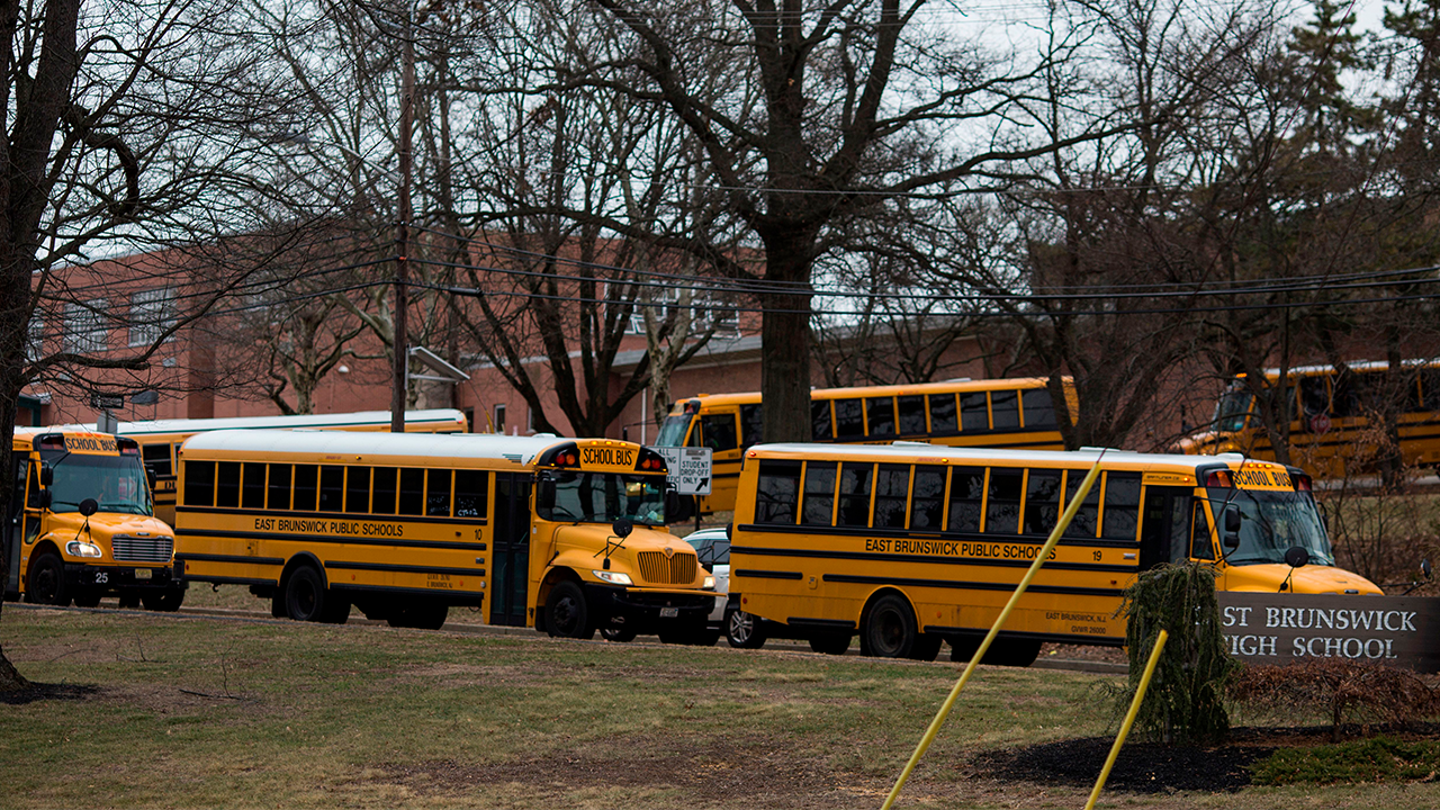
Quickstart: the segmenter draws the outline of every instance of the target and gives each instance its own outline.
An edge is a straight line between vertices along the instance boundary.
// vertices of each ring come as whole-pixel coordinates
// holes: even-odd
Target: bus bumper
[[[64,567],[67,588],[73,592],[81,591],[110,594],[125,592],[141,593],[154,592],[183,591],[187,586],[175,577],[170,567],[72,564],[67,563]]]
[[[628,589],[624,587],[587,583],[585,587],[587,602],[597,612],[596,623],[598,627],[623,627],[641,634],[654,633],[665,627],[704,625],[714,604],[715,596],[714,592],[683,591],[651,591]]]

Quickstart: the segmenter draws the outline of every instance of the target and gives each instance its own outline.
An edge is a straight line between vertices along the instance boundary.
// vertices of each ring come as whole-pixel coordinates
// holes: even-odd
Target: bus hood
[[[105,555],[95,562],[115,562],[114,545],[115,538],[122,537],[148,546],[153,544],[157,548],[173,548],[173,530],[161,520],[150,516],[115,513],[98,513],[88,518],[88,532],[85,528],[86,518],[77,512],[68,513],[50,513],[48,539],[64,552],[68,543],[74,540],[86,541],[100,546]]]
[[[1343,594],[1350,593],[1382,595],[1383,591],[1369,580],[1355,573],[1331,566],[1309,565],[1293,569],[1284,564],[1258,564],[1229,567],[1225,569],[1219,584],[1222,590],[1233,592],[1258,592],[1279,593],[1281,584],[1289,577],[1291,582],[1286,591],[1301,594]]]
[[[682,539],[666,532],[638,525],[622,542],[607,525],[580,524],[558,528],[555,535],[556,555],[553,564],[572,568],[584,574],[603,567],[608,547],[611,571],[630,575],[635,585],[701,587],[705,574],[694,548]]]

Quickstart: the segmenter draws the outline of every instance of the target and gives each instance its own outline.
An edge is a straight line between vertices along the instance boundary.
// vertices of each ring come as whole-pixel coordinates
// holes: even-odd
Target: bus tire
[[[345,600],[336,598],[333,592],[326,588],[322,575],[313,566],[303,565],[293,571],[286,582],[284,591],[286,615],[295,621],[343,623],[349,612],[349,604]],[[343,605],[343,615],[338,615]]]
[[[760,649],[766,641],[766,633],[761,620],[757,617],[744,611],[736,609],[726,612],[724,622],[727,641],[732,648],[743,649]]]
[[[63,563],[60,557],[54,553],[46,551],[34,559],[31,563],[27,580],[26,601],[38,604],[61,606],[68,606],[71,601],[71,596],[66,586]]]
[[[915,618],[906,600],[896,594],[891,593],[879,597],[866,612],[861,629],[861,654],[866,656],[896,658],[911,658],[920,638]]]
[[[844,655],[850,646],[851,638],[850,633],[839,633],[825,632],[809,637],[809,645],[814,652],[830,655]]]
[[[579,639],[592,639],[595,632],[595,624],[582,588],[574,581],[566,580],[556,584],[549,593],[546,602],[546,630],[551,637],[557,637]]]
[[[141,602],[147,610],[159,612],[177,612],[182,605],[185,593],[183,590],[171,590],[158,593],[149,593],[141,595]]]

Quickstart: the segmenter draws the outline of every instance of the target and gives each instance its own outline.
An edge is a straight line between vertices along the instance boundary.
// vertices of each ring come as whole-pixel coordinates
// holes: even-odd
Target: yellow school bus
[[[665,530],[666,501],[675,501],[661,456],[630,442],[480,434],[440,435],[254,430],[228,430],[195,434],[181,446],[176,564],[185,582],[247,584],[254,595],[271,600],[272,614],[304,621],[345,622],[353,605],[368,617],[399,626],[439,628],[452,606],[475,606],[491,624],[535,627],[556,637],[589,638],[600,628],[622,637],[651,632],[681,642],[702,634],[714,599],[714,580],[699,566],[694,549]]]
[[[174,538],[170,527],[152,515],[151,491],[136,441],[88,431],[65,431],[46,428],[16,428],[11,462],[16,483],[8,498],[0,553],[5,553],[9,568],[4,596],[43,604],[93,607],[106,595],[119,595],[123,607],[143,603],[147,609],[172,611],[181,607],[185,587],[172,577]]]
[[[1440,466],[1440,360],[1407,360],[1395,371],[1385,362],[1348,362],[1348,374],[1341,375],[1334,366],[1307,366],[1288,370],[1283,416],[1288,423],[1290,460],[1317,478],[1335,478],[1373,471],[1384,437],[1377,433],[1377,414],[1393,413],[1400,452],[1407,465]],[[1240,452],[1254,458],[1275,460],[1274,443],[1257,412],[1258,405],[1244,375],[1237,375],[1218,401],[1211,424],[1181,441],[1181,452],[1210,455],[1227,452]],[[1266,388],[1279,387],[1279,369],[1266,370]]]
[[[1044,377],[995,380],[956,380],[934,383],[811,390],[812,441],[844,444],[920,440],[943,445],[1064,450],[1051,395]],[[761,441],[763,411],[759,392],[729,394],[703,394],[676,402],[662,424],[656,445],[662,447],[709,447],[712,452],[711,494],[700,499],[702,513],[733,510],[744,450]],[[1074,391],[1066,379],[1068,412],[1075,413]]]
[[[759,445],[747,451],[731,538],[727,632],[733,646],[758,646],[769,633],[808,638],[816,651],[843,652],[858,631],[862,654],[932,660],[945,640],[951,642],[956,660],[969,660],[1098,458],[1103,472],[998,637],[986,662],[1029,665],[1043,642],[1123,645],[1124,621],[1115,616],[1123,592],[1139,571],[1164,563],[1200,560],[1216,566],[1218,588],[1230,591],[1379,594],[1378,586],[1337,566],[1310,490],[1311,480],[1300,469],[1231,455],[1208,457],[1091,450],[1072,452],[985,450],[907,443],[889,446]]]
[[[154,506],[156,516],[173,525],[175,518],[176,490],[175,455],[185,439],[199,432],[227,429],[288,429],[381,432],[390,431],[391,411],[365,411],[350,413],[196,419],[178,419],[120,422],[116,433],[139,441],[146,470],[152,474],[154,483]],[[462,411],[455,409],[428,409],[405,412],[405,432],[438,433],[465,433],[469,430],[468,420]],[[80,426],[66,426],[71,429],[84,429]]]

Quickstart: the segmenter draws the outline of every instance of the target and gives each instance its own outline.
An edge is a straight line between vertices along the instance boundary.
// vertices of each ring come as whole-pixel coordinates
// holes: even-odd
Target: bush
[[[1254,665],[1243,667],[1229,682],[1227,693],[1233,701],[1261,706],[1268,710],[1310,715],[1324,715],[1330,719],[1332,740],[1338,740],[1344,722],[1412,725],[1440,714],[1440,691],[1431,688],[1419,677],[1410,671],[1344,659],[1316,658],[1288,665]]]
[[[1206,743],[1222,739],[1230,726],[1223,698],[1227,679],[1237,666],[1226,650],[1214,587],[1215,571],[1206,564],[1189,564],[1177,566],[1163,566],[1141,573],[1125,593],[1121,611],[1127,618],[1127,640],[1130,668],[1129,701],[1135,692],[1161,628],[1170,635],[1136,719],[1137,730],[1142,736],[1168,743]]]
[[[1250,767],[1254,783],[1272,785],[1306,783],[1322,784],[1391,781],[1431,781],[1440,769],[1440,743],[1429,741],[1406,743],[1383,737],[1337,745],[1308,748],[1291,748],[1281,749]]]

